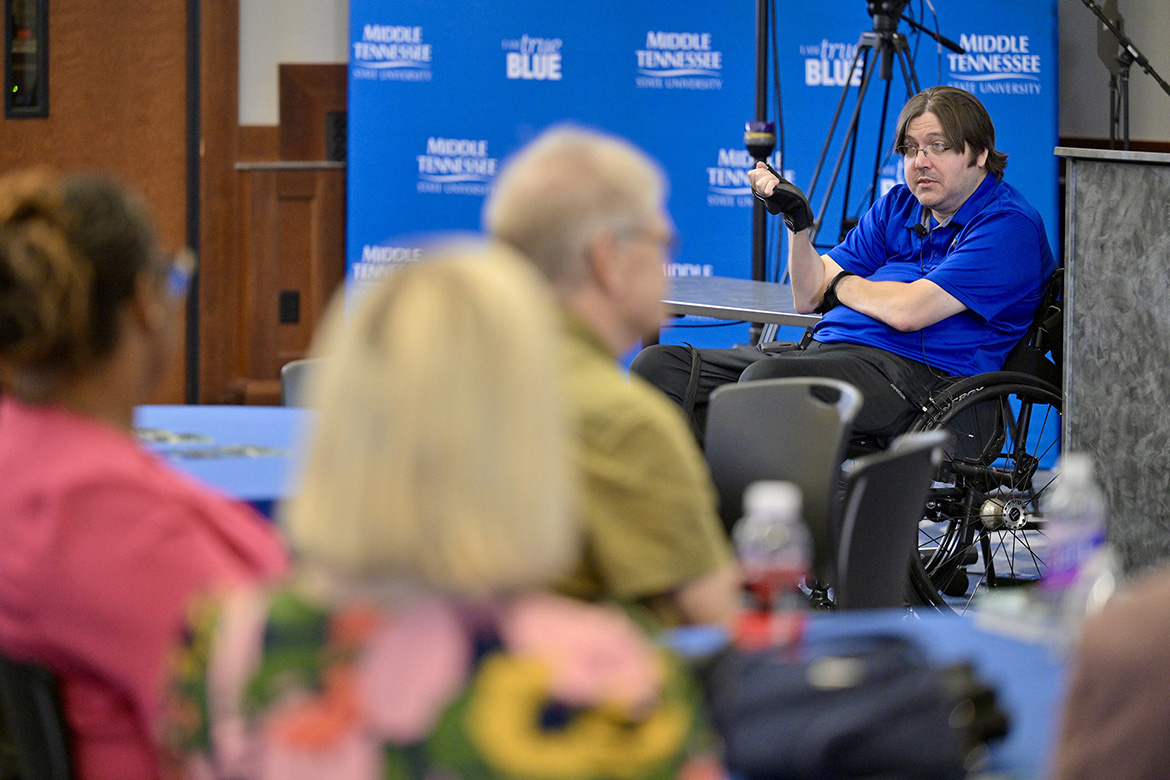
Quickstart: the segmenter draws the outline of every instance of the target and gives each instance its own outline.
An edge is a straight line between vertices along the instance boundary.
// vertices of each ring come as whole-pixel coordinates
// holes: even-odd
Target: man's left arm
[[[920,330],[966,310],[967,306],[938,285],[928,279],[921,279],[911,282],[885,281],[873,281],[857,276],[846,276],[838,281],[835,291],[839,303],[882,322],[900,331],[911,332]]]
[[[1021,298],[1040,289],[1045,273],[1044,257],[1049,250],[1042,229],[1022,213],[1009,211],[977,215],[953,240],[945,258],[923,278],[909,282],[868,280],[850,276],[838,280],[835,292],[839,302],[903,332],[912,332],[923,329],[954,315],[969,310],[984,321],[991,321]]]

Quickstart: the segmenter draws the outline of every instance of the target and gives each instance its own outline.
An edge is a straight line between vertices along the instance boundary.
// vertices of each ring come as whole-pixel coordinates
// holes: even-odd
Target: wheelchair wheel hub
[[[1031,514],[1028,510],[1026,502],[1017,498],[990,498],[983,503],[980,514],[982,523],[987,530],[1022,530],[1031,519]]]

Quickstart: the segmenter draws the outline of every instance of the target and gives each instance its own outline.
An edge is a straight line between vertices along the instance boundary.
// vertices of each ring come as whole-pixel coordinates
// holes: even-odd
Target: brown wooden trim
[[[255,380],[242,378],[234,381],[231,386],[233,391],[240,395],[243,403],[250,405],[267,405],[271,406],[280,404],[280,380]]]
[[[278,161],[280,157],[280,134],[281,130],[279,125],[240,125],[239,130],[239,162],[261,162]]]
[[[238,268],[237,202],[235,165],[239,148],[238,68],[239,46],[239,0],[213,0],[201,3],[200,28],[201,48],[201,205],[200,226],[201,260],[199,306],[199,399],[203,402],[239,402],[243,398],[231,389],[231,379],[240,372],[236,363],[241,347],[241,325],[238,319],[241,285]]]
[[[279,64],[280,156],[282,160],[327,160],[327,127],[329,115],[346,112],[347,78],[347,65],[342,63],[304,64]]]
[[[244,403],[278,403],[279,371],[284,363],[304,357],[330,298],[344,279],[344,214],[345,170],[340,167],[312,167],[292,162],[286,165],[239,166],[240,212],[240,257],[242,301],[236,318],[245,325],[241,349],[239,383],[231,386],[243,392]],[[281,311],[282,295],[296,298],[297,317],[286,319]]]
[[[244,171],[239,174],[240,208],[241,261],[243,296],[239,319],[248,324],[242,343],[243,375],[248,378],[267,379],[274,378],[271,354],[276,342],[277,318],[277,298],[281,283],[282,236],[279,206],[280,188],[280,172],[275,170]]]

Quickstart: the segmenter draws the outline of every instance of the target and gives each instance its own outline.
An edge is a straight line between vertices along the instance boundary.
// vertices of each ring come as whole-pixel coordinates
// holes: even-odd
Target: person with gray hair
[[[520,250],[552,284],[562,309],[567,381],[576,423],[576,460],[584,476],[586,542],[583,565],[560,586],[564,593],[589,600],[612,599],[645,605],[662,623],[733,623],[740,610],[740,572],[718,518],[716,493],[701,455],[678,408],[638,377],[626,378],[615,360],[663,320],[664,266],[675,237],[666,208],[667,180],[659,166],[643,152],[622,139],[578,127],[557,127],[545,132],[505,163],[483,213],[487,232]]]

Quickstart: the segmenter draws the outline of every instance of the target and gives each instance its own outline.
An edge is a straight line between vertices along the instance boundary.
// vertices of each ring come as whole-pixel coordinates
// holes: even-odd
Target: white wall
[[[240,124],[276,125],[279,121],[277,64],[348,61],[348,0],[241,0],[240,87]],[[1108,138],[1109,132],[1109,72],[1098,55],[1098,19],[1081,0],[1058,0],[1059,48],[1059,133],[1066,137]],[[1116,0],[1126,33],[1164,79],[1170,82],[1170,3],[1165,0]],[[1130,76],[1130,133],[1133,140],[1170,142],[1170,97],[1135,63]],[[1095,0],[1102,8],[1107,0]]]
[[[348,0],[240,0],[240,54],[239,121],[241,125],[275,125],[279,123],[279,100],[278,65],[282,63],[315,63],[346,62],[348,58]]]
[[[1060,91],[1060,135],[1070,137],[1109,138],[1109,70],[1098,52],[1098,29],[1103,27],[1094,13],[1080,0],[1058,0]],[[1116,7],[1124,21],[1123,30],[1163,79],[1170,83],[1170,4],[1163,0],[1117,0]],[[1170,97],[1136,62],[1130,69],[1130,137],[1134,140],[1169,142],[1170,138]],[[1100,40],[1105,41],[1109,54],[1113,53],[1112,34],[1102,28]],[[1105,8],[1105,0],[1095,0],[1097,7]]]

